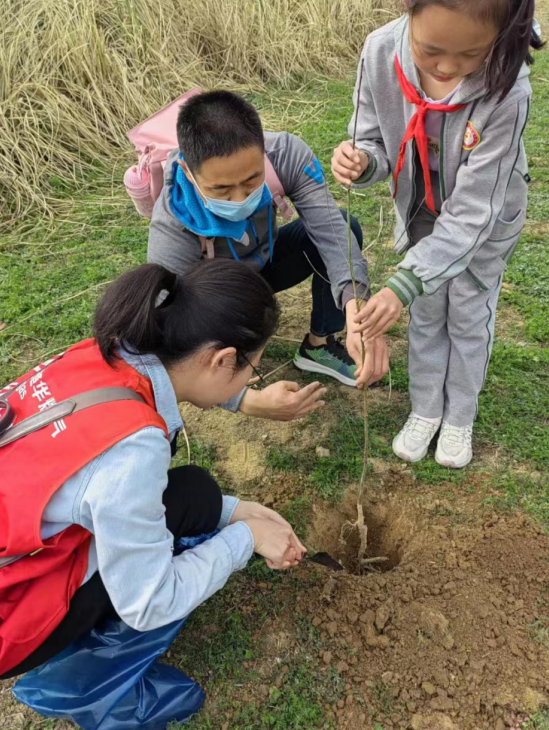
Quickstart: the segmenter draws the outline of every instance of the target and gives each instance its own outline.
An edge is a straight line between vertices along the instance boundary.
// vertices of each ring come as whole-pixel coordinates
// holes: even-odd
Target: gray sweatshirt
[[[304,141],[286,132],[276,133],[266,132],[265,137],[266,153],[283,186],[287,197],[293,204],[309,236],[317,247],[327,269],[336,303],[341,309],[353,296],[347,253],[347,227],[322,175],[314,177],[315,155]],[[170,208],[170,195],[172,183],[172,167],[179,150],[174,150],[168,158],[165,170],[165,185],[155,205],[149,232],[148,261],[160,264],[183,276],[191,265],[202,258],[199,237],[183,226]],[[257,270],[269,260],[268,215],[272,215],[273,239],[277,238],[276,208],[272,206],[261,211],[251,219],[258,239],[254,242],[246,233],[244,241],[232,241],[236,253],[243,262]],[[355,277],[362,294],[368,287],[367,266],[354,235],[352,256]],[[214,243],[215,257],[233,257],[225,238],[215,238]]]
[[[444,115],[440,143],[440,193],[442,207],[431,234],[412,247],[407,232],[412,208],[416,202],[415,157],[412,145],[408,146],[405,166],[400,175],[395,203],[397,219],[395,251],[406,254],[396,273],[387,283],[406,305],[420,293],[432,294],[445,282],[466,270],[482,291],[495,287],[511,256],[526,217],[528,169],[522,136],[528,116],[531,92],[528,67],[524,66],[512,90],[501,103],[497,98],[486,101],[483,69],[464,79],[452,100],[452,104],[465,104],[462,110]],[[396,53],[407,79],[419,89],[420,82],[409,44],[409,21],[407,15],[374,32],[367,38],[362,55],[364,66],[357,130],[357,146],[370,156],[371,162],[363,177],[356,182],[357,187],[366,187],[389,177],[395,168],[401,142],[409,122],[416,110],[403,96],[395,73],[394,60]],[[356,112],[358,78],[354,98],[356,110],[348,130],[352,134]],[[467,143],[473,130],[478,135],[476,147]]]

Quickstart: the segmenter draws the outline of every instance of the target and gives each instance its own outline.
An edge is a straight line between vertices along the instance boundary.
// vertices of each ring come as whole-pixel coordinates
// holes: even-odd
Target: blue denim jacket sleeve
[[[233,571],[243,569],[253,553],[254,545],[251,531],[243,521],[228,525],[238,501],[232,497],[224,497],[220,525],[221,531],[216,537],[177,557],[173,557],[173,536],[167,529],[162,496],[167,484],[167,474],[171,458],[169,442],[159,428],[150,427],[141,430],[120,442],[89,464],[80,488],[80,498],[74,506],[74,520],[94,534],[99,572],[118,615],[131,627],[140,631],[152,630],[184,617],[224,585]]]

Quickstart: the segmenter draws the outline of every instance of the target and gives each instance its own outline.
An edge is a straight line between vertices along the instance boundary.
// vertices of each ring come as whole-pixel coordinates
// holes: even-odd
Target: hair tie
[[[155,303],[155,308],[162,308],[170,305],[174,300],[177,292],[178,286],[179,277],[173,272],[173,279],[169,289],[164,287],[159,293],[156,298]]]
[[[156,298],[155,303],[155,308],[159,308],[164,305],[165,305],[166,301],[170,295],[170,291],[166,289],[162,289],[159,293]]]

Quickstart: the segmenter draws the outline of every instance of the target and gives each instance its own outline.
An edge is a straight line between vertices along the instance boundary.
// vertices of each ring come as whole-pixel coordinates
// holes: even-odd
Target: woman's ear
[[[229,368],[234,371],[236,364],[236,356],[237,352],[235,347],[227,347],[220,350],[211,350],[211,356],[207,359],[214,372],[221,368]]]

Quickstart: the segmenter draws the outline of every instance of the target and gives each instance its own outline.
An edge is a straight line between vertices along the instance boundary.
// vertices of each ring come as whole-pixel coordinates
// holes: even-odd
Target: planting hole
[[[391,500],[364,504],[364,517],[368,530],[368,546],[365,556],[366,563],[359,565],[358,555],[360,544],[359,533],[356,525],[357,513],[356,496],[350,495],[343,504],[315,510],[315,517],[309,540],[315,550],[327,552],[341,562],[350,574],[366,574],[370,572],[386,573],[393,570],[407,558],[407,548],[416,531],[415,524],[409,513],[405,515],[397,503]]]

